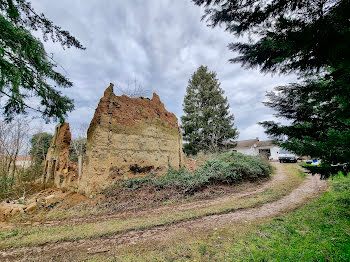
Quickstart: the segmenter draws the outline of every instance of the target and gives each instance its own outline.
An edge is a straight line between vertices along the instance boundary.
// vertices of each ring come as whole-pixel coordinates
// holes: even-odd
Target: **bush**
[[[170,169],[162,176],[151,175],[141,178],[130,179],[123,182],[122,186],[133,190],[141,187],[146,184],[154,187],[157,189],[173,188],[181,190],[187,194],[192,194],[197,191],[199,191],[211,185],[221,185],[219,184],[230,185],[237,184],[243,181],[253,181],[259,179],[268,177],[272,171],[269,163],[260,158],[245,155],[235,152],[228,152],[218,155],[215,159],[209,160],[193,173],[191,173],[186,170],[176,170]]]
[[[137,178],[129,179],[123,182],[122,185],[123,187],[131,189],[137,189],[141,187],[143,185],[149,183],[151,183],[154,178],[154,175],[152,174],[150,175],[145,177],[141,177]]]
[[[42,173],[43,165],[37,163],[27,168],[17,168],[14,176],[4,168],[1,168],[0,179],[0,201],[7,198],[12,199],[16,199],[25,195],[33,193],[40,189],[41,189],[42,185],[36,184],[36,179],[40,177]]]
[[[11,191],[12,186],[14,181],[12,177],[5,175],[1,175],[0,178],[0,201],[4,198],[8,196]]]

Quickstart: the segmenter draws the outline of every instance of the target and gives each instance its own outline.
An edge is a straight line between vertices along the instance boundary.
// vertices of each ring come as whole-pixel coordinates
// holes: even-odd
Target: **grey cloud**
[[[61,90],[63,93],[74,99],[76,108],[74,112],[70,113],[67,120],[73,126],[77,126],[81,123],[90,122],[98,102],[105,88],[112,82],[124,88],[135,78],[145,89],[155,91],[159,94],[167,109],[179,117],[183,114],[182,104],[188,80],[193,72],[202,64],[207,65],[209,69],[216,72],[236,118],[235,123],[240,132],[240,139],[245,139],[257,136],[261,138],[266,138],[262,128],[255,123],[268,119],[273,119],[273,111],[261,105],[266,91],[271,90],[274,86],[287,83],[294,80],[294,76],[284,77],[272,76],[260,74],[257,70],[245,70],[237,64],[231,64],[227,61],[235,55],[227,49],[228,43],[235,41],[234,37],[226,32],[221,28],[210,28],[200,19],[204,11],[188,0],[171,1],[167,0],[99,1],[95,0],[83,1],[60,0],[62,1],[33,1],[33,7],[39,12],[43,12],[58,25],[72,33],[87,47],[86,51],[70,49],[64,50],[57,44],[48,42],[44,45],[49,53],[54,53],[56,59],[64,68],[68,77],[74,82],[74,88]],[[50,129],[54,124],[44,127]]]

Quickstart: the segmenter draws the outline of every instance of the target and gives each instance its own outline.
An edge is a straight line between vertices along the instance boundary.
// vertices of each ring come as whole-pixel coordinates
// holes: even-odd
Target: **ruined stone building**
[[[77,188],[78,179],[77,164],[69,160],[69,150],[71,139],[71,135],[68,123],[62,124],[59,123],[55,128],[55,133],[53,137],[49,148],[47,154],[45,161],[45,167],[44,172],[42,178],[42,182],[49,185],[54,185],[60,188],[66,188],[74,190]]]
[[[47,158],[47,166],[44,176],[46,180],[52,176],[57,187],[69,187],[86,194],[95,193],[113,184],[115,179],[143,176],[152,173],[163,175],[169,168],[178,169],[183,167],[182,139],[181,132],[175,115],[167,111],[155,92],[152,99],[144,98],[131,98],[125,95],[117,96],[113,93],[112,83],[105,91],[99,103],[89,127],[87,134],[87,148],[83,163],[81,175],[78,177],[78,167],[70,164],[67,151],[62,149],[66,147],[67,143],[64,139],[55,141],[54,145],[61,150],[55,149],[56,154],[50,153],[50,147]],[[54,137],[65,137],[70,140],[69,124],[65,124],[57,130]],[[60,164],[57,170],[57,160]],[[68,126],[68,133],[66,130],[65,126]],[[60,146],[61,142],[66,146]]]

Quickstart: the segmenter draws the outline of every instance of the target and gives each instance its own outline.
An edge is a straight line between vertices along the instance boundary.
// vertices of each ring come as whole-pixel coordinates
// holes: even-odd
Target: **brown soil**
[[[151,243],[159,241],[164,242],[178,235],[201,231],[214,230],[218,228],[248,221],[255,221],[276,216],[294,209],[300,206],[313,197],[326,189],[327,181],[321,181],[318,176],[308,176],[302,184],[288,195],[276,201],[265,204],[259,207],[239,210],[226,214],[208,216],[201,218],[143,230],[135,230],[96,239],[84,239],[76,241],[69,241],[32,247],[12,248],[0,252],[0,258],[6,261],[14,260],[23,261],[71,261],[85,259],[94,254],[101,253],[108,253],[108,255],[113,256],[117,254],[119,248],[137,243],[147,242]],[[282,164],[276,163],[278,171],[274,178],[269,182],[259,186],[256,190],[249,190],[246,192],[235,193],[219,198],[183,204],[173,207],[163,207],[147,211],[149,212],[141,211],[139,215],[148,215],[152,213],[157,213],[161,214],[169,209],[178,211],[195,208],[209,204],[224,201],[225,198],[242,198],[260,192],[269,187],[278,180],[283,180],[286,174],[282,167]],[[112,219],[113,215],[108,217],[100,217],[98,221],[105,219]]]
[[[198,169],[197,161],[195,159],[189,158],[185,158],[184,160],[185,164],[185,168],[190,172],[192,173],[196,170]]]

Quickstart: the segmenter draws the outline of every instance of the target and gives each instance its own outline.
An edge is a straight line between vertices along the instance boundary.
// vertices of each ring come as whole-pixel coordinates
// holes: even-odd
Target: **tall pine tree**
[[[182,127],[184,134],[184,139],[186,142],[184,149],[185,153],[194,155],[201,151],[216,151],[221,150],[227,147],[227,142],[236,138],[238,135],[237,129],[233,125],[234,116],[229,111],[229,106],[227,98],[223,96],[224,92],[221,88],[215,72],[209,72],[207,66],[200,66],[192,76],[187,87],[187,92],[183,104],[185,115],[181,117],[182,123]]]

